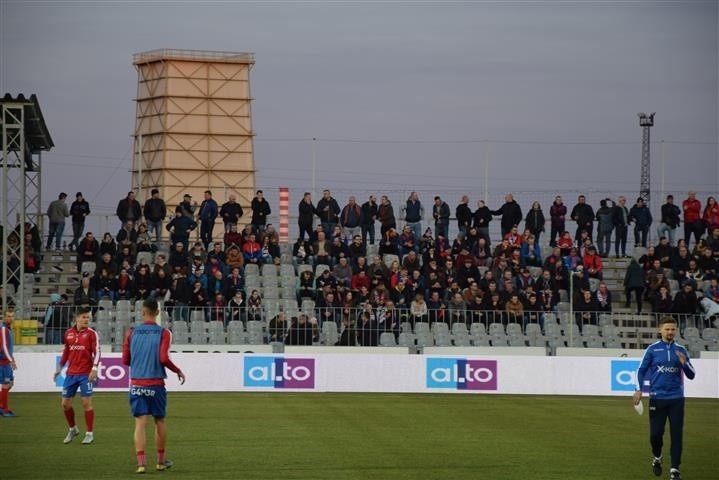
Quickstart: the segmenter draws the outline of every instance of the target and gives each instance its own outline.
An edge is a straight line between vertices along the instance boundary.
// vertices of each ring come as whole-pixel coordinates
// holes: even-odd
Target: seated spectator
[[[251,234],[248,238],[243,247],[243,251],[245,264],[254,264],[258,265],[262,263],[262,248],[259,243],[255,242],[255,235]]]
[[[557,247],[559,247],[562,256],[565,257],[570,254],[571,250],[574,246],[574,241],[571,236],[570,232],[566,231],[563,231],[557,243]]]
[[[308,298],[314,300],[315,296],[315,292],[314,283],[315,281],[313,272],[309,270],[303,270],[298,279],[297,288],[297,294],[298,302],[301,302],[303,298]]]
[[[225,233],[223,238],[224,244],[226,249],[229,249],[233,245],[239,249],[241,249],[243,244],[243,239],[242,234],[238,232],[236,224],[230,224],[229,230]]]
[[[153,243],[152,238],[148,231],[147,225],[145,223],[141,223],[138,227],[137,232],[137,241],[136,252],[151,252],[153,253],[157,251],[157,246]]]
[[[100,242],[99,247],[99,255],[102,256],[105,254],[109,254],[111,258],[115,257],[117,253],[117,246],[114,239],[110,233],[106,232],[103,236],[102,242]]]
[[[378,312],[377,319],[378,331],[382,333],[386,332],[395,334],[395,339],[398,338],[400,331],[400,322],[401,324],[400,314],[395,307],[393,302],[388,299],[379,304],[378,305]]]
[[[171,277],[172,272],[172,268],[166,260],[166,255],[162,253],[157,253],[154,266],[152,270],[156,276],[159,270],[164,270],[167,277]]]
[[[333,292],[329,289],[323,289],[322,295],[318,290],[318,293],[316,307],[318,320],[320,323],[329,322],[334,322],[339,327],[341,324],[341,310],[339,301],[336,298]]]
[[[213,299],[210,303],[209,314],[209,321],[218,321],[223,323],[223,325],[229,320],[226,303],[222,293],[217,292],[214,296]]]
[[[410,250],[408,254],[404,258],[402,262],[402,267],[408,271],[408,274],[410,274],[414,271],[420,271],[421,267],[420,260],[417,254],[414,250]]]
[[[188,280],[192,285],[196,282],[200,283],[203,289],[207,289],[208,280],[207,275],[205,270],[205,266],[200,256],[194,256],[192,262],[189,267],[188,274]]]
[[[257,290],[252,290],[250,295],[247,301],[246,307],[247,321],[262,321],[262,300]]]
[[[223,265],[225,265],[227,260],[226,253],[222,249],[222,244],[218,242],[212,243],[212,245],[210,250],[207,255],[208,260],[213,258],[217,258],[219,262]]]
[[[362,346],[377,346],[379,334],[377,324],[370,311],[365,310],[360,314],[360,318],[356,328],[358,344]],[[341,341],[340,344],[344,344]]]
[[[450,300],[447,304],[447,315],[446,320],[449,320],[450,326],[456,323],[467,323],[467,307],[460,292],[457,292],[452,295]]]
[[[583,266],[582,258],[579,255],[578,249],[575,246],[570,249],[569,255],[565,256],[563,260],[564,267],[571,271],[576,271],[578,266]]]
[[[662,285],[657,292],[655,292],[652,298],[652,312],[657,313],[669,313],[673,312],[673,301],[668,286]]]
[[[597,325],[597,318],[596,313],[599,309],[596,301],[590,290],[582,290],[579,300],[574,304],[575,318],[576,323],[579,324],[582,329],[586,325]]]
[[[306,314],[300,314],[297,319],[293,318],[289,327],[285,341],[285,345],[312,345],[315,338],[316,338],[315,331],[317,324],[317,319],[313,318],[309,319]]]
[[[231,271],[230,275],[226,277],[223,281],[222,291],[225,298],[232,298],[237,291],[244,291],[244,279],[241,271],[239,267],[234,267]]]
[[[83,262],[90,262],[97,263],[100,248],[98,243],[91,232],[87,232],[84,238],[79,243],[77,247],[77,271],[81,273],[81,266]]]
[[[122,268],[117,278],[117,300],[131,300],[134,290],[133,278],[131,277],[126,268]]]
[[[39,271],[41,267],[41,262],[40,255],[32,250],[32,247],[28,248],[28,245],[26,245],[24,255],[24,269],[25,273],[35,273]],[[27,236],[31,236],[28,233]]]
[[[704,272],[699,268],[698,263],[696,259],[691,259],[687,270],[683,278],[678,279],[679,283],[683,284],[687,282],[692,282],[697,283],[703,281],[704,277]]]
[[[165,269],[159,268],[152,276],[152,280],[154,292],[151,296],[161,301],[166,301],[171,287],[171,277],[167,274]]]
[[[695,289],[695,284],[691,281],[685,282],[680,291],[676,293],[673,303],[673,309],[675,313],[680,315],[680,325],[691,326],[695,326],[695,320],[694,316],[700,313],[699,306],[699,301]]]
[[[74,295],[74,305],[79,306],[93,306],[97,305],[96,295],[90,285],[90,278],[88,275],[84,275],[81,280],[80,286],[75,290]]]
[[[604,312],[612,312],[612,295],[607,286],[604,282],[600,282],[599,286],[595,294],[595,298],[597,305],[599,311]]]
[[[218,293],[223,295],[225,287],[224,276],[221,270],[216,270],[208,276],[207,293],[209,298],[214,298]]]
[[[115,261],[116,264],[121,265],[126,261],[132,267],[135,263],[135,257],[130,247],[124,245],[121,246]]]
[[[244,265],[244,257],[242,253],[239,248],[235,245],[231,245],[227,252],[226,257],[226,264],[228,268],[239,268],[241,269]]]
[[[137,300],[144,300],[153,297],[155,292],[154,281],[149,271],[149,267],[144,265],[140,265],[135,275],[133,284],[134,288],[134,292],[133,297]]]
[[[294,243],[293,248],[293,262],[295,266],[302,264],[306,264],[313,265],[314,261],[312,254],[313,252],[312,247],[310,243],[306,242],[304,238],[298,238],[298,240]]]
[[[332,261],[331,265],[333,266],[338,263],[340,258],[343,257],[349,258],[349,249],[345,243],[343,242],[341,237],[335,236],[332,240],[330,248],[330,254]]]
[[[701,256],[697,260],[697,269],[703,273],[703,279],[710,278],[716,275],[718,267],[719,261],[715,258],[713,253],[711,249],[707,248],[703,252]]]
[[[529,266],[538,267],[542,267],[542,260],[540,246],[536,242],[535,235],[530,235],[527,240],[527,242],[522,244],[521,249],[521,254],[524,264]]]
[[[399,256],[399,238],[395,229],[391,228],[384,233],[380,242],[379,247],[378,254],[383,255],[390,254]]]
[[[350,287],[353,292],[358,292],[363,286],[369,289],[370,285],[370,280],[365,271],[364,270],[360,270],[351,277]]]
[[[410,317],[413,325],[417,322],[428,322],[428,306],[424,299],[424,297],[421,293],[417,293],[414,298],[410,305]]]
[[[520,300],[517,292],[512,293],[505,305],[505,311],[506,309],[508,323],[517,323],[523,326],[524,314],[524,306]]]
[[[284,312],[280,312],[270,320],[268,328],[268,339],[269,343],[275,342],[279,342],[284,343],[288,327],[286,320],[286,316]]]
[[[117,295],[116,291],[117,287],[117,283],[114,274],[106,268],[103,268],[97,272],[94,278],[94,283],[93,287],[95,291],[95,296],[98,301],[104,298],[107,298],[114,302],[116,301]]]
[[[719,284],[718,277],[715,275],[708,279],[710,280],[706,284],[703,291],[705,297],[713,301],[719,303]]]
[[[415,253],[419,253],[419,245],[417,240],[415,237],[413,232],[407,224],[403,229],[401,234],[399,238],[399,252],[400,256],[407,255],[410,251],[414,251]]]
[[[330,242],[326,239],[324,231],[317,231],[317,239],[314,243],[312,249],[314,253],[315,265],[321,264],[325,265],[332,266],[332,260],[330,248],[331,246]]]
[[[169,263],[174,273],[178,268],[183,269],[188,267],[188,257],[185,244],[182,242],[175,242],[175,248],[171,251],[168,263]]]
[[[527,296],[527,300],[524,306],[524,328],[526,328],[526,325],[530,323],[539,324],[541,329],[545,328],[544,327],[544,319],[542,314],[543,310],[542,304],[540,303],[536,294],[532,294]]]
[[[245,310],[244,295],[242,290],[238,289],[234,291],[227,304],[228,313],[227,317],[229,321],[244,321],[246,317]]]
[[[127,247],[134,253],[135,251],[138,237],[138,233],[135,227],[134,221],[128,219],[123,225],[116,236],[118,247],[119,250],[123,247]]]
[[[352,270],[350,266],[346,257],[340,257],[338,262],[333,269],[332,273],[337,282],[349,288],[352,278]]]
[[[209,300],[206,291],[199,280],[192,281],[192,290],[190,298],[189,305],[190,309],[194,311],[200,311],[204,314]]]
[[[596,247],[590,246],[587,253],[582,259],[582,263],[584,268],[585,273],[591,278],[602,279],[603,277],[603,266],[601,258],[597,253]]]

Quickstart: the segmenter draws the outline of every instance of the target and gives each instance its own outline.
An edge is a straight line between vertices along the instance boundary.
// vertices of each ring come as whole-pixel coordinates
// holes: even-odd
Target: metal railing
[[[264,300],[257,308],[238,306],[162,305],[157,321],[172,330],[174,343],[200,345],[215,344],[266,344],[276,342],[292,345],[336,345],[420,347],[437,346],[485,346],[544,347],[552,350],[559,347],[624,348],[642,348],[658,339],[657,328],[659,319],[668,315],[663,313],[633,314],[596,311],[588,312],[526,312],[514,313],[503,310],[482,310],[454,308],[437,309],[415,314],[408,308],[374,308],[369,305],[354,307],[318,307],[307,300],[292,309],[283,301]],[[105,299],[94,306],[92,326],[98,330],[102,343],[121,345],[128,329],[142,322],[141,302],[119,301],[115,304]],[[718,337],[719,318],[700,315],[671,314],[677,321],[679,329],[678,342],[685,342],[694,355],[705,350],[719,350]],[[59,344],[66,329],[70,327],[77,307],[68,305],[52,305],[41,318],[42,330],[41,336],[46,344]]]

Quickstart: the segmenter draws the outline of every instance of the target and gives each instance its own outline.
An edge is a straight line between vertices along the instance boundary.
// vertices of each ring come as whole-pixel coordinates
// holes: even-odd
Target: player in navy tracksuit
[[[671,317],[663,317],[659,323],[659,331],[662,338],[648,347],[637,372],[637,384],[633,399],[636,406],[641,400],[641,387],[647,379],[650,383],[649,415],[650,425],[650,441],[653,454],[652,468],[655,475],[660,476],[662,472],[661,461],[664,431],[667,418],[669,419],[671,440],[671,465],[670,480],[681,480],[679,469],[681,461],[684,414],[684,375],[690,379],[694,378],[696,372],[690,361],[687,349],[673,341],[677,331],[677,321]]]
[[[143,323],[128,332],[123,347],[123,363],[130,366],[130,386],[129,397],[132,413],[135,418],[135,426],[134,439],[138,465],[136,473],[146,473],[145,448],[145,430],[150,416],[154,417],[157,454],[156,470],[163,471],[172,466],[172,462],[165,459],[166,427],[165,423],[167,398],[164,380],[167,376],[165,370],[167,368],[176,373],[182,385],[185,380],[185,375],[172,361],[169,356],[171,332],[156,323],[155,319],[159,313],[157,300],[147,299],[142,304]]]

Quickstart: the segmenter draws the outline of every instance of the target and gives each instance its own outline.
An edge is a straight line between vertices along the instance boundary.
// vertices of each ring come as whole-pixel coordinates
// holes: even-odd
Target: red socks
[[[70,428],[72,428],[76,426],[74,410],[72,407],[69,409],[64,410],[64,414],[68,424]]]
[[[157,463],[159,464],[163,464],[165,461],[165,450],[163,449],[158,449],[157,452]]]
[[[145,452],[143,451],[138,451],[136,452],[137,458],[137,464],[140,465],[146,465],[145,454]]]
[[[85,416],[85,420],[87,427],[87,432],[92,434],[93,430],[94,418],[94,409],[92,410],[87,410],[84,412]]]
[[[4,411],[9,410],[8,398],[9,390],[7,389],[0,389],[0,410]]]

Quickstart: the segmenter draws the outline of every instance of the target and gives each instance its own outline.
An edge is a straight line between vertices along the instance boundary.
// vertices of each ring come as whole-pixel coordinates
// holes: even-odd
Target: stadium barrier
[[[597,395],[630,396],[634,390],[636,370],[641,360],[632,358],[512,356],[494,355],[417,355],[312,353],[275,355],[265,354],[197,353],[177,353],[172,358],[186,373],[188,382],[182,387],[170,372],[167,382],[169,391],[307,392],[464,393],[563,395]],[[16,375],[15,390],[21,392],[59,392],[63,379],[62,374],[56,383],[50,381],[60,355],[51,353],[20,353],[16,355],[19,369]],[[719,360],[692,360],[697,373],[695,380],[685,382],[685,396],[695,398],[719,398]],[[129,369],[121,363],[121,355],[116,353],[103,356],[96,391],[125,391],[129,381]]]

